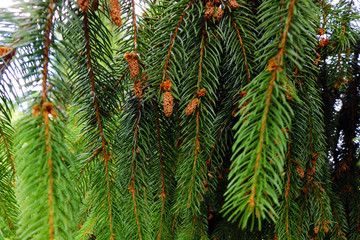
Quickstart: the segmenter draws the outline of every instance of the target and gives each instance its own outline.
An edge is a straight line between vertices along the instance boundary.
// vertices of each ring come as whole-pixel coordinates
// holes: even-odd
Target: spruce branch
[[[229,10],[228,8],[225,8],[226,11],[230,17],[231,21],[231,22],[233,26],[236,31],[237,36],[240,42],[244,58],[246,71],[247,79],[248,84],[250,81],[250,72],[248,64],[248,59],[242,37],[241,36],[240,32],[238,28],[235,20],[232,14]]]
[[[178,22],[173,33],[171,38],[169,47],[167,55],[165,62],[165,64],[163,68],[163,72],[162,81],[164,81],[167,75],[166,74],[167,71],[169,66],[169,63],[171,56],[172,49],[175,42],[176,37],[181,24],[183,22],[183,18],[184,18],[188,10],[194,2],[196,0],[191,0],[186,6],[180,17]]]

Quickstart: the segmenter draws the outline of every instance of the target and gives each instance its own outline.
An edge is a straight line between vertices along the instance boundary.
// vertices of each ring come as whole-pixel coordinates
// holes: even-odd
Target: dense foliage
[[[359,107],[360,63],[359,13],[353,0],[346,0],[335,3],[324,0],[157,0],[136,2],[132,0],[24,0],[11,11],[1,10],[0,84],[0,239],[78,240],[151,239],[205,240],[246,239],[360,239],[360,188],[358,160],[360,111]]]

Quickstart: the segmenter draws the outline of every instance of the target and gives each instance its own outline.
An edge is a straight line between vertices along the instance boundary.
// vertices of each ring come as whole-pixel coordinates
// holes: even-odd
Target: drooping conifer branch
[[[170,45],[169,48],[165,62],[163,73],[163,75],[162,80],[164,81],[166,77],[166,73],[169,65],[169,63],[171,56],[172,48],[175,42],[175,38],[176,38],[178,31],[179,28],[182,22],[185,15],[186,15],[187,11],[194,2],[196,0],[191,0],[185,8],[181,16],[180,17],[178,22],[172,35],[172,37],[170,41]]]
[[[286,17],[283,21],[282,30],[276,52],[270,60],[267,69],[256,77],[247,87],[247,95],[239,101],[239,105],[244,106],[240,111],[240,120],[235,126],[238,130],[235,143],[233,147],[234,154],[234,158],[229,176],[231,180],[229,184],[224,209],[225,215],[230,214],[229,219],[233,221],[239,217],[242,227],[245,228],[250,217],[258,219],[258,224],[262,224],[260,220],[265,215],[275,219],[273,204],[278,204],[278,198],[274,192],[281,181],[279,175],[283,165],[282,159],[285,158],[286,142],[288,138],[285,130],[291,127],[291,117],[293,112],[285,97],[287,93],[293,94],[293,91],[286,91],[284,87],[280,89],[279,84],[291,87],[291,83],[286,78],[287,73],[284,73],[284,58],[287,57],[285,49],[293,47],[293,41],[287,41],[292,20],[296,0],[291,0],[287,6],[286,13]],[[273,181],[267,181],[268,177],[264,170],[268,168],[273,169]],[[234,172],[244,171],[243,176],[237,176]],[[282,118],[281,122],[276,118]],[[264,197],[264,194],[270,196]],[[280,18],[283,16],[276,16]],[[270,155],[268,151],[272,152]]]
[[[247,81],[249,84],[250,80],[250,73],[248,63],[248,59],[244,45],[243,40],[241,36],[240,32],[238,28],[235,20],[232,14],[226,6],[225,9],[229,15],[231,19],[231,21],[235,30],[236,30],[236,33],[241,45],[243,54],[244,55],[245,65],[247,77]]]
[[[85,166],[97,155],[100,155],[104,163],[105,169],[106,192],[107,196],[106,196],[108,208],[109,208],[108,212],[109,216],[109,223],[110,239],[113,240],[114,238],[113,228],[112,209],[111,182],[109,175],[109,162],[111,155],[111,153],[107,146],[108,142],[106,141],[104,132],[103,127],[103,123],[101,119],[100,113],[100,109],[96,89],[94,72],[92,62],[91,49],[89,32],[88,13],[84,12],[83,22],[84,26],[85,45],[87,64],[90,83],[91,87],[91,91],[93,96],[95,113],[99,133],[101,141],[101,148],[97,150],[89,160]]]
[[[211,165],[211,158],[215,150],[217,144],[223,131],[227,124],[226,122],[220,129],[217,135],[216,136],[213,147],[212,148],[210,151],[209,157],[208,159],[208,163],[210,167]]]
[[[346,25],[354,17],[346,14],[348,0],[332,5],[325,1],[289,0],[207,0],[203,1],[183,0],[177,2],[158,0],[146,5],[143,19],[135,15],[135,0],[123,2],[128,24],[124,24],[125,30],[108,28],[109,15],[118,27],[121,21],[120,10],[117,4],[115,13],[94,12],[95,7],[80,13],[72,1],[30,0],[21,8],[30,13],[18,28],[23,35],[22,25],[32,34],[16,47],[22,60],[19,68],[13,64],[6,70],[17,67],[31,85],[39,84],[46,74],[35,116],[20,123],[16,145],[12,144],[6,124],[0,131],[3,148],[0,152],[0,236],[4,230],[14,235],[17,227],[13,219],[11,197],[3,194],[2,186],[11,186],[14,178],[19,189],[19,239],[99,239],[103,240],[138,239],[270,239],[275,235],[275,239],[355,239],[359,237],[359,188],[357,160],[358,143],[352,139],[358,134],[358,98],[350,104],[351,96],[359,96],[358,92],[348,92],[353,79],[334,90],[335,80],[354,78],[346,65],[353,53],[348,51],[352,36],[352,24]],[[146,63],[146,83],[130,70],[113,62],[122,59],[122,54],[115,49],[129,50]],[[172,94],[177,114],[171,118],[157,109],[164,92],[156,87],[163,80],[173,81]],[[318,24],[328,27],[326,35],[331,41],[328,47],[318,49],[316,32]],[[137,99],[127,87],[136,77],[144,91]],[[56,7],[49,32],[47,28],[49,1]],[[330,151],[325,149],[323,121],[328,128]],[[322,120],[322,106],[318,91],[325,95],[327,112]],[[61,118],[56,119],[51,101],[60,110]],[[85,5],[96,4],[97,0],[78,0]],[[6,90],[0,81],[0,99]],[[69,123],[73,131],[67,132],[63,122]],[[228,12],[219,20],[218,9]],[[316,153],[320,155],[314,168],[313,157]],[[326,233],[328,220],[334,230]],[[100,10],[110,2],[106,0],[101,2]],[[343,118],[348,124],[344,127],[339,123]],[[13,146],[17,149],[9,162]],[[67,107],[78,105],[74,112]],[[323,81],[315,81],[317,73]],[[80,174],[80,182],[72,178]],[[113,6],[121,0],[111,0]],[[334,177],[330,187],[330,174]],[[145,71],[143,64],[138,72]],[[315,66],[319,63],[319,75]],[[43,39],[48,32],[49,39]],[[226,219],[220,213],[228,215]]]
[[[138,44],[137,33],[136,16],[135,7],[135,0],[132,0],[132,14],[133,20],[134,36],[134,51],[136,55],[137,53]]]
[[[290,240],[290,232],[289,228],[290,222],[289,218],[290,216],[289,212],[290,192],[291,184],[290,186],[291,178],[291,161],[290,157],[291,147],[291,142],[288,143],[287,160],[287,172],[286,170],[287,178],[285,193],[286,209],[286,235],[288,240]]]
[[[137,204],[136,197],[135,179],[136,175],[136,153],[137,147],[136,147],[138,135],[138,125],[139,123],[142,106],[142,99],[140,99],[138,106],[135,123],[133,133],[132,153],[131,156],[131,179],[130,184],[128,189],[132,195],[133,202],[134,206],[134,211],[136,219],[137,228],[139,237],[140,240],[142,240],[141,228],[140,223]]]
[[[164,210],[166,194],[165,190],[164,173],[164,168],[163,157],[161,141],[161,131],[159,117],[159,110],[156,102],[154,102],[154,106],[156,110],[156,119],[157,131],[158,147],[160,163],[161,186],[161,192],[160,196],[161,200],[160,224],[159,229],[158,240],[162,239],[161,238],[162,227],[163,221]]]
[[[2,202],[3,202],[3,198],[2,200],[1,195],[0,197],[1,207],[3,211],[3,213],[5,216],[10,229],[12,230],[14,227],[14,225],[10,219],[10,216],[8,215],[4,205]]]
[[[52,25],[53,18],[55,6],[55,0],[51,0],[49,4],[48,13],[48,18],[46,22],[45,34],[44,51],[43,59],[42,64],[43,62],[42,77],[42,103],[43,105],[46,101],[47,95],[46,96],[47,90],[47,83],[48,73],[49,55],[50,45],[51,41],[50,36]]]
[[[189,195],[188,197],[187,208],[189,208],[191,203],[191,196],[195,179],[196,169],[196,164],[198,156],[198,154],[200,151],[200,144],[199,137],[200,139],[199,131],[200,133],[199,120],[199,116],[200,112],[199,107],[197,107],[196,112],[196,125],[195,130],[196,138],[195,136],[194,154],[194,158],[193,162],[192,173],[190,189]],[[206,18],[204,21],[201,43],[200,55],[199,57],[200,59],[198,72],[197,87],[198,92],[200,91],[201,87],[202,69],[203,67],[204,49],[205,44],[206,40]]]
[[[44,51],[43,59],[42,80],[42,97],[41,106],[43,114],[43,118],[45,129],[45,136],[46,152],[48,156],[50,151],[49,134],[50,127],[48,113],[49,115],[51,111],[45,105],[47,97],[47,89],[48,67],[49,61],[50,41],[51,43],[50,35],[52,27],[52,23],[54,14],[55,4],[55,0],[50,0],[48,11],[48,18],[46,22],[45,34]],[[47,164],[49,168],[48,173],[48,178],[49,188],[48,195],[49,215],[49,219],[48,219],[50,240],[55,240],[54,225],[54,184],[53,167],[53,163],[50,156],[48,157]]]
[[[110,184],[109,171],[109,167],[108,163],[110,159],[110,153],[106,152],[104,152],[104,157],[105,170],[106,178],[107,196],[108,203],[109,211],[108,209],[109,217],[109,223],[110,237],[111,240],[114,240],[113,226],[112,215],[112,206],[110,188]]]
[[[286,24],[281,40],[279,44],[279,50],[277,56],[276,54],[277,59],[273,58],[269,63],[269,70],[273,72],[271,74],[272,76],[268,86],[267,95],[264,108],[264,114],[262,118],[260,131],[259,136],[259,145],[256,158],[255,160],[254,177],[252,181],[253,182],[253,186],[251,190],[249,202],[250,209],[253,209],[255,207],[256,189],[258,178],[259,175],[257,173],[261,163],[260,161],[263,149],[264,141],[265,137],[266,125],[267,120],[272,98],[272,94],[275,82],[279,73],[282,71],[281,68],[284,63],[283,58],[285,51],[286,42],[288,34],[293,13],[294,3],[295,5],[296,0],[292,0],[289,5]]]
[[[11,166],[13,174],[15,174],[16,173],[15,168],[13,156],[12,156],[8,142],[2,129],[0,127],[0,133],[2,138],[3,144],[4,142],[5,147],[8,157],[8,158],[10,161]]]
[[[84,26],[85,44],[86,51],[87,65],[89,71],[89,75],[91,87],[91,91],[93,95],[94,99],[94,103],[95,113],[97,121],[99,133],[101,140],[101,150],[102,152],[106,151],[106,148],[107,142],[106,142],[103,130],[102,123],[100,115],[99,105],[97,97],[95,82],[94,74],[92,65],[91,50],[89,32],[88,19],[88,15],[85,11],[84,14],[83,22]]]

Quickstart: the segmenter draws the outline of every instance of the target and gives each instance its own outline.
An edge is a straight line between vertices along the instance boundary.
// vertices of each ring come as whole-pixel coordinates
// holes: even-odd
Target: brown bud
[[[127,61],[129,66],[130,71],[130,75],[132,79],[135,79],[138,75],[140,71],[139,69],[138,58],[136,54],[132,53],[126,53],[124,56],[124,57]]]
[[[110,4],[109,11],[110,16],[114,24],[120,27],[121,26],[122,26],[121,9],[118,0],[110,0]]]
[[[316,166],[312,166],[312,167],[308,169],[308,175],[311,176],[316,172]]]
[[[235,10],[239,8],[239,4],[235,1],[237,0],[228,0],[228,4],[231,9]]]
[[[142,95],[142,86],[139,80],[134,80],[134,86],[133,84],[135,96],[140,99]]]
[[[83,12],[87,12],[89,8],[89,0],[79,0],[77,1],[80,8]]]
[[[324,38],[322,36],[319,42],[319,47],[322,48],[328,45],[329,43],[330,45],[330,42],[328,38]]]
[[[161,83],[160,87],[165,91],[170,92],[171,90],[172,84],[170,80],[171,79],[167,79],[165,82]]]
[[[0,49],[0,57],[4,56],[5,55],[11,51],[11,49],[5,46],[1,46]]]
[[[221,4],[221,0],[214,0],[214,2],[216,6],[220,6]]]
[[[296,169],[300,177],[300,178],[304,178],[305,174],[302,167],[301,166],[297,166]]]
[[[37,105],[33,107],[33,112],[32,116],[33,118],[37,117],[40,112],[40,106]]]
[[[211,0],[207,2],[206,5],[206,9],[204,14],[204,18],[207,19],[208,19],[213,15],[215,10],[213,2]]]
[[[319,29],[318,30],[318,35],[324,35],[325,33],[325,29],[323,28]]]
[[[97,11],[99,7],[99,0],[93,0],[91,6],[91,7],[93,11]]]
[[[57,118],[57,113],[56,113],[52,103],[48,102],[44,102],[43,107],[43,113],[46,114],[50,114],[55,118]]]
[[[185,115],[191,115],[197,106],[199,102],[199,100],[200,99],[197,98],[193,99],[191,103],[188,104],[186,108],[186,111]]]
[[[173,111],[173,97],[171,93],[172,92],[165,92],[163,98],[163,104],[165,116],[170,117],[172,115]]]
[[[204,96],[205,96],[206,90],[204,89],[200,89],[198,93],[197,92],[197,96],[201,97]]]
[[[216,11],[213,16],[215,20],[220,20],[222,18],[224,11],[223,9],[219,8],[217,8]]]

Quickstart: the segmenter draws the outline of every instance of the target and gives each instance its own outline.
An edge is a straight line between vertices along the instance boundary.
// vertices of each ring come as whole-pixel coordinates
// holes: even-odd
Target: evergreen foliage
[[[0,239],[78,240],[93,239],[105,240],[140,239],[214,240],[231,239],[360,239],[360,209],[359,152],[360,94],[360,67],[359,8],[353,0],[334,2],[323,0],[152,0],[22,0],[13,13],[1,9],[0,83]]]

